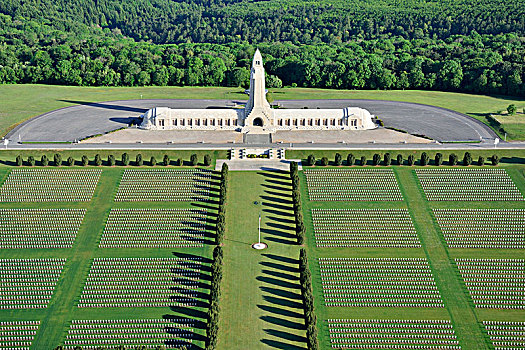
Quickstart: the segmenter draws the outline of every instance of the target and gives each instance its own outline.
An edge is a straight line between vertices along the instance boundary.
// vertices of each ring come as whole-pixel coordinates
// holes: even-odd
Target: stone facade
[[[143,116],[143,121],[140,127],[144,129],[159,130],[236,130],[244,132],[273,132],[277,130],[364,130],[376,128],[371,115],[365,108],[349,107],[342,109],[272,109],[266,98],[265,75],[261,53],[257,50],[253,59],[250,79],[249,100],[244,108],[204,109],[172,109],[165,107],[158,107],[148,110]]]

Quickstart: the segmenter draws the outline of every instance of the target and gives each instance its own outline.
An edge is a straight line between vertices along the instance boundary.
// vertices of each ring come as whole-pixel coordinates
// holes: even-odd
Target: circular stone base
[[[267,244],[263,243],[254,243],[253,245],[252,243],[252,248],[259,250],[265,249],[269,246]]]

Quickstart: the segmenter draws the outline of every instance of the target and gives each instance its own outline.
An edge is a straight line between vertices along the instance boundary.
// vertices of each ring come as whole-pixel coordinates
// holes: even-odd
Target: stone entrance
[[[253,126],[263,127],[261,126],[263,126],[263,122],[262,118],[258,117],[256,117],[253,122]]]

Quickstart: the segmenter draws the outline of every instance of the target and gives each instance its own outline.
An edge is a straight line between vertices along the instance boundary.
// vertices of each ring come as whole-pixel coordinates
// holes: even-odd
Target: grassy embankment
[[[237,88],[209,87],[105,87],[98,88],[40,85],[0,85],[0,94],[2,101],[0,108],[0,135],[4,135],[16,125],[30,118],[52,110],[77,104],[81,102],[96,102],[126,99],[160,99],[164,98],[181,99],[225,99],[242,100],[247,98],[242,89]],[[490,125],[487,116],[491,113],[505,109],[510,104],[516,104],[518,111],[525,107],[525,99],[499,96],[487,96],[444,92],[411,90],[399,91],[385,91],[335,90],[300,88],[270,89],[276,100],[299,99],[377,99],[412,102],[427,104],[447,108],[470,115]],[[525,128],[522,122],[509,121],[504,124],[505,130],[509,130],[508,139],[525,139]]]

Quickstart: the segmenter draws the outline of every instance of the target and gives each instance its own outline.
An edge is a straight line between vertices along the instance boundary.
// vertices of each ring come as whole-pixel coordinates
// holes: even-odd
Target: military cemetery
[[[14,0],[0,5],[0,130],[3,137],[0,153],[0,350],[253,350],[383,349],[438,350],[525,350],[525,131],[523,5],[512,0],[496,5],[488,1],[395,2],[363,1],[216,1],[98,2],[80,1],[67,7],[59,3]]]

